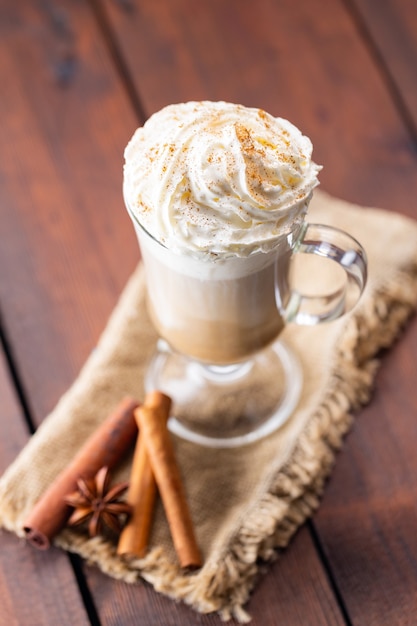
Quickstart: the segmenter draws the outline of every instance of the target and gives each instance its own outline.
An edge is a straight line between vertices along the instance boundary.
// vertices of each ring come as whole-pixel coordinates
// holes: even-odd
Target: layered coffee
[[[153,116],[136,132],[125,151],[124,186],[125,201],[135,225],[145,262],[150,314],[158,331],[174,349],[202,361],[218,364],[238,362],[276,339],[284,324],[275,293],[286,299],[289,262],[320,168],[311,161],[312,143],[290,123],[259,110],[222,102],[193,102],[169,106]]]
[[[281,282],[287,277],[290,252],[288,244],[281,246],[278,259],[276,252],[262,253],[246,258],[219,260],[210,264],[210,271],[206,271],[206,263],[199,260],[175,256],[167,249],[139,232],[139,239],[146,270],[148,286],[148,309],[158,333],[169,342],[174,349],[204,362],[219,364],[238,362],[273,341],[282,329],[283,321],[276,302],[275,287],[278,272],[282,273]]]

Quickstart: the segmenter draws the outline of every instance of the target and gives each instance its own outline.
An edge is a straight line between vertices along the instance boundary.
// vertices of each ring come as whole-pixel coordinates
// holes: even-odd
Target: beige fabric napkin
[[[144,559],[127,564],[117,557],[114,545],[100,538],[89,539],[67,528],[56,539],[57,546],[80,554],[109,575],[133,583],[144,577],[160,592],[184,601],[200,612],[218,611],[226,618],[234,616],[242,622],[249,619],[243,607],[255,582],[259,559],[271,559],[276,548],[286,546],[294,532],[316,508],[342,439],[352,423],[351,410],[368,401],[377,363],[375,358],[380,348],[389,346],[417,304],[417,225],[409,219],[380,210],[360,208],[317,192],[311,206],[309,220],[338,226],[356,236],[366,248],[369,260],[369,281],[362,300],[353,313],[338,321],[311,328],[288,326],[283,333],[284,341],[297,352],[304,372],[304,384],[301,398],[295,413],[285,426],[267,438],[249,446],[229,450],[205,448],[175,439],[175,445],[204,562],[203,569],[191,575],[185,575],[179,570],[162,507],[158,503],[149,553]],[[129,282],[98,344],[74,383],[0,480],[0,525],[22,536],[22,521],[39,497],[56,475],[70,460],[88,436],[126,393],[141,399],[143,372],[157,340],[144,306],[144,277],[140,265]],[[115,474],[115,480],[129,478],[130,458]]]

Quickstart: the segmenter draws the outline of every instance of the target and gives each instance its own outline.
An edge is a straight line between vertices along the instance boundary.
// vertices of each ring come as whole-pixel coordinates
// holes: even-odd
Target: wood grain
[[[29,624],[41,624],[45,626],[69,626],[75,624],[82,626],[90,623],[83,605],[74,573],[67,555],[59,550],[53,549],[47,554],[40,553],[10,533],[0,531],[0,624],[6,626]],[[0,350],[0,474],[11,463],[25,444],[28,438],[27,428],[18,403],[7,368],[3,352]]]
[[[393,97],[397,100],[397,105],[407,117],[410,131],[414,137],[414,141],[417,141],[417,51],[416,43],[417,35],[417,3],[413,0],[385,0],[381,2],[377,0],[353,0],[354,13],[358,20],[358,26],[362,26],[365,30],[364,35],[370,43],[370,50],[374,49],[374,54],[379,55],[381,62],[385,65],[387,89],[391,90]]]
[[[378,378],[376,391],[370,406],[363,411],[337,463],[322,504],[314,520],[353,623],[358,625],[379,624],[408,624],[408,616],[417,616],[417,539],[415,531],[417,520],[415,497],[417,490],[417,460],[414,450],[417,437],[417,397],[415,391],[417,368],[412,352],[417,343],[417,329],[414,323],[412,328],[384,361]]]
[[[417,191],[415,150],[406,128],[386,88],[386,84],[356,24],[342,2],[331,0],[312,0],[308,2],[261,0],[254,5],[251,0],[216,1],[195,3],[190,11],[190,0],[142,0],[133,4],[130,11],[123,10],[123,4],[105,0],[103,6],[147,115],[172,102],[197,99],[227,100],[261,108],[291,120],[310,136],[315,147],[315,159],[325,166],[320,177],[324,190],[348,200],[398,210],[411,216]]]
[[[108,1],[105,6],[136,85],[143,95],[145,110],[150,113],[167,103],[166,98],[177,101],[195,98],[226,99],[262,107],[292,119],[312,137],[318,159],[324,166],[322,181],[327,190],[346,199],[380,206],[416,217],[417,162],[408,120],[388,87],[386,69],[378,61],[352,12],[335,2],[287,3],[257,3],[256,11],[246,2],[239,3],[239,8],[217,2],[201,6],[189,15],[186,2],[169,3],[160,1],[155,3],[141,2],[137,11],[127,15]],[[417,581],[413,565],[417,554],[412,527],[407,516],[396,528],[396,512],[401,510],[400,502],[384,511],[378,503],[387,497],[387,473],[397,472],[403,457],[408,458],[415,411],[412,387],[416,378],[413,358],[417,345],[417,327],[413,323],[400,350],[386,360],[386,368],[403,373],[394,386],[378,378],[378,393],[390,404],[383,427],[397,419],[398,404],[404,405],[403,430],[380,441],[372,433],[380,424],[378,407],[374,403],[363,415],[368,418],[369,428],[359,423],[348,444],[316,522],[319,537],[326,549],[329,567],[350,616],[358,623],[400,623],[402,609],[395,598],[408,597],[406,614],[414,614],[414,589]],[[363,496],[358,516],[355,506],[361,485],[378,477],[376,501]],[[387,565],[387,544],[390,552],[386,575],[376,576],[373,565],[364,568],[362,555],[371,554],[370,563]],[[410,504],[415,487],[412,470],[407,485],[398,496]],[[373,441],[365,461],[358,463],[358,450],[369,438]],[[396,450],[390,465],[377,463],[391,446]],[[380,5],[370,8],[367,22],[374,24],[376,15],[381,16]],[[347,504],[339,516],[335,507],[335,494]],[[342,468],[348,466],[360,484],[352,484]],[[404,576],[400,568],[408,548],[409,556]],[[348,543],[354,528],[360,533],[350,548]],[[390,16],[385,4],[385,29],[390,28]],[[386,41],[380,36],[377,42],[383,52]],[[368,467],[377,462],[376,477]],[[408,14],[404,13],[398,19],[405,25]],[[164,90],[155,81],[162,75]],[[356,558],[359,567],[350,569]],[[388,2],[391,12],[396,13],[393,4]],[[407,68],[414,68],[409,57]],[[370,587],[372,602],[367,601]],[[391,58],[392,48],[386,54]]]
[[[0,293],[6,330],[11,339],[17,363],[33,412],[34,420],[38,424],[71,382],[96,342],[123,286],[139,257],[138,247],[121,196],[122,156],[125,143],[136,125],[134,114],[102,41],[92,13],[84,2],[37,3],[2,0],[2,24],[9,25],[0,41],[0,72],[2,84],[7,86],[0,99],[0,113],[5,123],[1,126],[2,176],[0,195],[2,210],[2,244],[0,248]],[[63,83],[59,70],[71,53],[71,71]]]
[[[351,0],[317,0],[295,3],[291,0],[236,0],[193,3],[189,0],[53,0],[46,2],[0,0],[0,77],[3,88],[0,100],[1,217],[0,294],[4,326],[24,393],[37,425],[71,383],[94,345],[122,288],[140,255],[121,197],[122,155],[125,143],[144,118],[167,103],[191,99],[224,99],[262,108],[290,119],[314,140],[316,160],[324,165],[322,184],[326,190],[345,199],[380,206],[416,217],[417,157],[410,121],[387,83],[387,67],[411,117],[415,115],[415,81],[410,79],[416,59],[415,10],[412,0]],[[334,584],[353,624],[410,624],[416,615],[417,553],[413,498],[416,492],[415,442],[417,325],[415,320],[395,350],[385,357],[373,403],[362,413],[339,459],[314,525]],[[0,595],[9,623],[30,623],[32,602],[36,623],[88,624],[66,556],[57,551],[37,554],[7,534],[1,534]],[[260,583],[248,606],[256,625],[345,623],[311,535],[305,527]],[[157,594],[146,585],[133,587],[113,580],[87,566],[87,578],[102,624],[152,624],[220,624],[220,618],[200,615]],[[8,380],[0,375],[0,391],[9,395],[0,412],[2,463],[9,463],[25,439],[20,413]],[[363,30],[353,6],[367,27]],[[41,585],[48,590],[41,601]]]
[[[290,547],[283,557],[267,569],[268,574],[260,580],[247,608],[252,617],[251,626],[263,626],[281,624],[296,626],[340,626],[345,623],[332,593],[325,571],[317,561],[317,556],[311,547],[311,539],[305,527],[296,536]],[[124,583],[116,582],[90,568],[86,568],[87,580],[96,602],[103,625],[136,626],[138,614],[144,624],[161,624],[168,626],[188,625],[193,626],[220,626],[225,623],[216,615],[200,615],[181,603],[174,603],[166,597],[153,593],[147,594],[148,588],[146,584],[133,587]],[[227,622],[230,626],[237,625],[237,620]]]
[[[2,287],[6,328],[26,393],[37,424],[68,385],[96,340],[126,276],[138,254],[132,230],[125,216],[120,197],[121,154],[133,117],[91,14],[79,3],[62,3],[57,28],[69,33],[64,38],[71,49],[71,71],[64,84],[51,68],[62,61],[60,44],[49,31],[50,25],[58,16],[42,13],[27,2],[12,7],[11,2],[8,11],[9,19],[20,25],[8,35],[7,47],[13,54],[3,55],[0,67],[4,81],[12,83],[12,89],[2,104],[2,113],[11,122],[4,130],[7,144],[11,147],[6,159],[4,154],[6,188],[2,191],[4,204],[7,208],[5,224],[6,245],[1,251]],[[151,617],[159,601],[147,586],[140,599],[135,589],[126,586],[127,603],[118,596],[116,583],[107,579],[106,596],[102,595],[104,586],[92,584],[99,609],[103,601],[129,607],[129,614],[123,618],[134,620],[143,604]],[[319,601],[311,604],[311,613],[337,615],[337,608],[312,545],[307,539],[312,568],[325,591],[324,608]],[[298,572],[305,557],[288,557],[288,564]],[[195,623],[196,615],[189,610],[182,623]],[[171,614],[171,602],[165,601],[166,613]],[[308,605],[310,593],[306,584],[305,600]],[[92,581],[99,575],[95,570],[89,575]],[[53,65],[45,65],[45,58],[49,58]],[[94,120],[97,114],[103,121]]]
[[[353,623],[366,625],[374,623],[405,624],[417,614],[417,598],[414,592],[417,582],[417,544],[414,530],[416,522],[415,494],[417,489],[416,464],[413,449],[417,434],[415,418],[417,407],[415,388],[417,373],[415,354],[417,346],[417,325],[415,319],[397,347],[385,356],[372,403],[361,415],[360,422],[348,440],[345,453],[341,456],[315,521]],[[355,0],[356,11],[353,13],[369,35],[368,49],[381,64],[381,76],[409,131],[411,147],[416,143],[417,111],[416,67],[417,61],[417,4],[407,0],[380,2],[372,0]],[[398,208],[395,191],[391,190],[389,196],[393,208]],[[411,201],[409,214],[417,218],[416,203]]]

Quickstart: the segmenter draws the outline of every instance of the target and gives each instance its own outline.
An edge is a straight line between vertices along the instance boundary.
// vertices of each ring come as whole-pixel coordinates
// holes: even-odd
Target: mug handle
[[[367,279],[367,260],[365,251],[359,242],[341,229],[325,225],[304,223],[300,236],[294,250],[295,254],[314,254],[334,261],[342,267],[346,274],[346,282],[342,287],[322,295],[305,295],[294,289],[290,293],[289,301],[283,309],[283,314],[286,321],[302,325],[315,325],[319,323],[336,319],[348,312],[356,305],[365,287]],[[281,298],[277,292],[278,303]]]

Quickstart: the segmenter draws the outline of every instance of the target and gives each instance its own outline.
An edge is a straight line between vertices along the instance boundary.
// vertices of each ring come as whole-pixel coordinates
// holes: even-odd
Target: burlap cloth
[[[417,304],[417,225],[409,219],[380,210],[359,208],[317,192],[311,206],[308,220],[339,226],[357,237],[365,247],[369,261],[369,281],[361,301],[351,314],[338,321],[311,328],[288,326],[282,336],[297,353],[304,372],[304,387],[297,411],[284,427],[266,439],[242,448],[228,450],[205,448],[175,439],[175,444],[200,547],[204,556],[204,568],[191,575],[185,575],[179,570],[162,507],[158,503],[149,553],[144,559],[126,565],[115,553],[115,546],[100,538],[89,539],[67,528],[56,539],[56,545],[78,553],[99,567],[108,575],[133,583],[144,577],[158,591],[186,602],[200,612],[218,611],[225,619],[233,615],[243,622],[249,618],[242,607],[255,583],[260,561],[272,559],[278,548],[285,547],[296,530],[316,508],[343,437],[352,425],[351,411],[369,400],[379,350],[391,344]],[[129,282],[98,344],[77,379],[0,480],[0,524],[22,537],[22,521],[45,488],[70,459],[97,425],[126,394],[142,399],[142,375],[157,338],[145,311],[143,273],[140,265]],[[129,477],[129,458],[114,476],[115,480]]]

